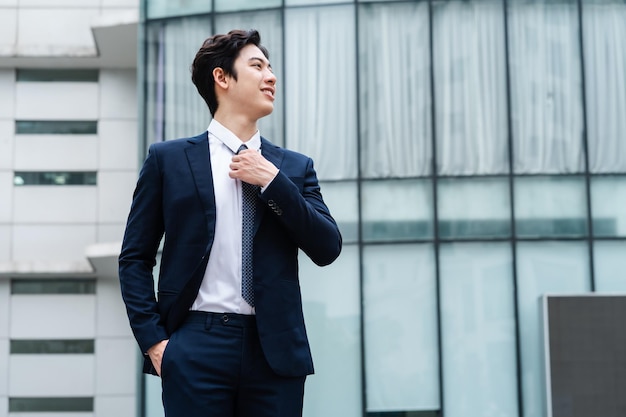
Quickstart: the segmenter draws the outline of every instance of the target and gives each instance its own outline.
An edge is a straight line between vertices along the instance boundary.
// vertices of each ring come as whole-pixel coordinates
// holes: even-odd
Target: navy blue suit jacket
[[[211,252],[215,228],[216,213],[207,132],[195,137],[152,144],[137,181],[119,260],[119,275],[122,293],[133,332],[144,355],[151,346],[169,337],[183,321],[198,292]],[[255,226],[253,266],[256,316],[260,341],[268,363],[277,374],[288,376],[302,376],[313,373],[313,365],[303,317],[297,259],[299,248],[320,266],[332,263],[341,252],[342,240],[336,224],[322,198],[312,160],[305,156],[276,146],[262,138],[262,154],[281,171],[258,198]],[[160,242],[164,238],[156,298],[152,272]],[[147,355],[143,372],[156,373]]]

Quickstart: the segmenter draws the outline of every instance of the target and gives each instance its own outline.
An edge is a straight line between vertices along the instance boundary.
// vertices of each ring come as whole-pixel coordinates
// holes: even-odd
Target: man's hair
[[[250,44],[257,46],[268,59],[269,54],[266,48],[260,44],[260,35],[257,30],[252,29],[250,30],[233,30],[225,34],[219,34],[212,36],[205,40],[197,53],[191,66],[192,80],[199,93],[207,104],[213,117],[218,107],[213,74],[215,68],[222,68],[225,74],[232,77],[237,81],[237,74],[234,68],[234,63],[238,56],[242,48]]]

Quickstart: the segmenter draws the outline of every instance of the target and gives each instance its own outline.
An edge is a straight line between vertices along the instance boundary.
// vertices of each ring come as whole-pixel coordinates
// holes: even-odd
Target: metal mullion
[[[137,169],[139,168],[142,158],[147,152],[147,131],[148,121],[147,106],[143,104],[148,96],[148,84],[147,80],[148,64],[148,21],[147,16],[148,0],[140,0],[139,7],[139,22],[140,26],[138,44],[138,55],[141,59],[137,66],[138,72],[138,82],[141,83],[138,87],[138,101],[139,115],[140,119],[138,125],[139,130],[138,135],[139,139],[138,150]],[[139,393],[139,397],[136,401],[135,409],[138,416],[142,417],[146,417],[147,403],[147,392],[146,375],[142,373],[142,368],[144,356],[138,351],[134,354],[137,359],[136,370],[136,388]]]
[[[364,316],[365,312],[364,299],[364,243],[362,234],[363,222],[363,190],[363,179],[361,161],[361,117],[360,94],[361,88],[360,65],[359,53],[360,43],[359,29],[360,25],[358,0],[353,0],[355,24],[355,57],[356,89],[356,119],[357,179],[356,183],[357,187],[357,199],[358,203],[357,224],[357,237],[359,264],[358,264],[360,312],[359,318],[360,332],[361,393],[362,416],[367,417],[367,374],[365,336],[365,321]]]
[[[581,87],[582,109],[583,115],[582,119],[583,127],[583,147],[585,167],[586,202],[587,208],[587,220],[588,224],[587,230],[588,234],[587,238],[589,257],[590,288],[593,293],[596,289],[595,277],[594,250],[594,243],[593,238],[594,234],[593,223],[591,195],[591,178],[589,162],[589,149],[587,129],[586,85],[584,50],[584,42],[582,10],[582,0],[577,0],[577,9],[579,28],[580,65],[581,75]]]
[[[514,151],[514,147],[512,123],[511,85],[509,39],[508,0],[502,0],[504,24],[505,70],[507,106],[507,123],[509,170],[508,174],[509,182],[510,215],[511,227],[511,241],[513,292],[513,301],[515,324],[516,350],[517,391],[518,403],[518,416],[522,417],[524,413],[523,390],[521,351],[520,316],[519,311],[519,295],[517,265],[517,237],[515,207],[515,200]]]
[[[444,410],[443,360],[442,337],[441,286],[440,281],[441,276],[440,263],[440,256],[439,245],[440,247],[438,220],[438,191],[437,186],[438,182],[437,167],[437,148],[436,107],[435,90],[434,67],[434,50],[433,9],[433,0],[428,0],[429,43],[431,110],[431,131],[432,149],[431,166],[433,206],[433,246],[435,266],[435,280],[437,320],[437,336],[439,387],[439,400],[440,404],[439,415],[441,416],[445,415]]]
[[[286,47],[286,30],[285,26],[286,18],[286,9],[285,0],[282,0],[281,5],[281,23],[281,43],[282,65],[282,74],[283,80],[287,80]],[[281,88],[280,90],[282,97],[282,142],[281,146],[287,148],[287,126],[286,122],[287,118],[287,109],[288,107],[286,102],[287,98],[286,93],[284,88]]]

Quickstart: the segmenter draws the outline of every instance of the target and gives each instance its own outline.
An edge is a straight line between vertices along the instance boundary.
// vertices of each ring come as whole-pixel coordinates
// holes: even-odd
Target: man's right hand
[[[161,376],[161,366],[162,362],[163,354],[168,343],[168,340],[164,340],[154,345],[149,349],[148,349],[147,353],[158,375]]]

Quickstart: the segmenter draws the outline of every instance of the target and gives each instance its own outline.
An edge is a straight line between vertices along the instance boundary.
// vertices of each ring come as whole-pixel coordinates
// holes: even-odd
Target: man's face
[[[229,93],[229,98],[235,101],[233,104],[237,106],[238,110],[246,114],[252,119],[257,120],[269,114],[273,111],[273,106],[275,94],[276,78],[272,71],[269,61],[258,47],[250,44],[241,49],[238,57],[234,63],[234,70],[237,75],[237,80],[231,79],[232,83],[232,88]]]

